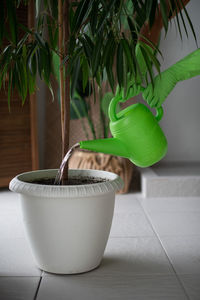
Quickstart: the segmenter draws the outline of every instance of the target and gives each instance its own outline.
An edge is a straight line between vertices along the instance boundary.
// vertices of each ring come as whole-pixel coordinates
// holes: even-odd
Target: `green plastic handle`
[[[124,102],[121,96],[120,95],[116,95],[111,101],[108,112],[110,121],[113,122],[119,120],[116,113],[116,107],[119,101],[120,102]],[[160,107],[156,108],[156,113],[155,117],[158,122],[162,119],[163,115],[163,109],[161,105]],[[141,93],[143,92],[145,88],[141,86],[140,89]]]

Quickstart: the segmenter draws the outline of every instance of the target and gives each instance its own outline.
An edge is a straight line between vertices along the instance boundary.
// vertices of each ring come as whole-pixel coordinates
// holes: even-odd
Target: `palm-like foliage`
[[[109,1],[97,0],[82,0],[78,2],[70,2],[70,8],[69,19],[64,21],[69,21],[70,29],[70,37],[67,52],[62,63],[68,63],[68,71],[70,75],[72,84],[71,86],[72,94],[76,85],[77,77],[77,71],[81,66],[83,79],[83,88],[84,90],[89,79],[94,79],[100,85],[105,70],[110,85],[113,91],[117,79],[120,86],[126,86],[127,82],[127,73],[134,77],[139,67],[135,55],[135,49],[141,29],[146,21],[152,26],[160,3],[161,13],[166,34],[168,30],[169,16],[177,12],[177,7],[182,7],[182,0],[169,0],[169,11],[165,0],[160,1],[156,0],[147,1],[137,0],[130,1],[118,0]],[[52,62],[52,54],[56,53],[60,55],[58,47],[58,12],[57,1],[46,0],[36,0],[36,24],[35,28],[27,28],[23,25],[19,23],[16,17],[16,11],[21,3],[28,3],[28,1],[20,1],[6,0],[1,8],[0,39],[1,52],[0,61],[0,85],[4,82],[8,82],[8,100],[14,87],[17,89],[24,102],[28,92],[33,93],[35,86],[35,80],[37,72],[50,88],[50,75],[53,71]],[[176,20],[178,25],[180,36],[182,36],[180,21],[181,20],[187,35],[187,28],[185,20],[188,21],[196,39],[190,19],[184,6],[185,18],[182,13],[176,15]],[[144,54],[146,57],[146,63],[151,60],[158,70],[159,68],[159,63],[156,56],[151,56],[143,43]],[[24,32],[23,36],[19,36],[20,30]],[[2,42],[6,40],[6,45]],[[30,35],[32,39],[28,39]],[[114,65],[116,69],[114,73]]]
[[[16,89],[24,102],[28,94],[34,92],[36,88],[36,77],[38,73],[53,93],[51,86],[51,75],[56,73],[53,62],[59,57],[62,62],[59,67],[61,71],[64,66],[64,76],[70,78],[71,84],[71,96],[74,92],[81,69],[82,79],[82,87],[84,91],[89,80],[95,93],[95,81],[100,87],[105,75],[113,92],[117,84],[126,91],[128,78],[136,78],[136,74],[140,74],[140,69],[135,52],[137,42],[141,35],[141,30],[147,22],[151,30],[159,10],[160,12],[166,35],[171,16],[175,14],[175,19],[180,36],[182,38],[181,22],[186,35],[188,26],[192,29],[194,40],[196,38],[192,23],[184,6],[182,0],[112,0],[87,0],[73,1],[65,0],[61,1],[61,6],[65,1],[69,6],[68,17],[64,16],[63,22],[64,26],[69,28],[69,37],[67,41],[63,37],[62,44],[58,43],[60,25],[58,16],[64,12],[58,10],[58,0],[34,0],[36,20],[34,28],[28,28],[24,25],[19,23],[16,12],[19,6],[28,4],[29,0],[7,0],[2,2],[0,12],[0,88],[5,85],[8,92],[8,103],[10,107],[10,101],[13,90]],[[154,53],[150,52],[145,42],[141,43],[141,48],[148,74],[147,78],[153,81],[152,71],[153,67],[160,71],[160,64]],[[158,51],[157,45],[150,45]]]

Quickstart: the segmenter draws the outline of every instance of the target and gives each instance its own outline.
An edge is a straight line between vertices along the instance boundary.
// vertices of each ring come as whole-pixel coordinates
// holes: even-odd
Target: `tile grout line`
[[[141,203],[140,199],[137,199],[138,202],[141,207],[148,222],[152,229],[160,244],[165,254],[166,258],[167,258],[172,269],[179,284],[188,300],[191,300],[181,280],[176,272],[176,271],[173,265],[171,260],[166,251],[159,236],[154,227],[151,221],[151,219],[148,213],[149,212],[146,212],[142,204]]]
[[[42,276],[40,276],[39,282],[37,288],[33,299],[36,300],[37,300],[37,298],[40,287],[42,279]]]

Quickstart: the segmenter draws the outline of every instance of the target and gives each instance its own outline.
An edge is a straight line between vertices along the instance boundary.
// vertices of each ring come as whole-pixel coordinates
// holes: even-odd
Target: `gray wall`
[[[200,161],[200,81],[200,76],[178,83],[174,89],[163,104],[164,112],[164,116],[161,125],[165,133],[168,140],[168,152],[165,161]],[[189,33],[191,37],[188,40],[184,33],[183,40],[181,42],[173,21],[169,33],[165,39],[162,32],[161,46],[161,50],[164,56],[164,61],[162,65],[163,70],[182,58],[196,49],[196,45],[190,31]],[[192,20],[197,36],[199,48],[200,46],[200,0],[192,0],[187,6],[188,12]]]

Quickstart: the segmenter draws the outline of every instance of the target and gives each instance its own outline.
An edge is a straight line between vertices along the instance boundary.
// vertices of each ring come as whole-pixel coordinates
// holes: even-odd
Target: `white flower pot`
[[[24,173],[17,176],[10,182],[10,190],[20,194],[23,219],[27,235],[36,263],[39,268],[48,272],[63,274],[68,274],[85,272],[96,268],[100,263],[107,243],[112,221],[114,206],[115,192],[122,188],[123,184],[121,178],[113,173],[95,170],[69,170],[69,177],[73,177],[78,178],[82,177],[105,178],[105,182],[84,185],[70,186],[64,186],[44,185],[31,183],[27,182],[43,178],[54,178],[58,170],[42,170]]]

